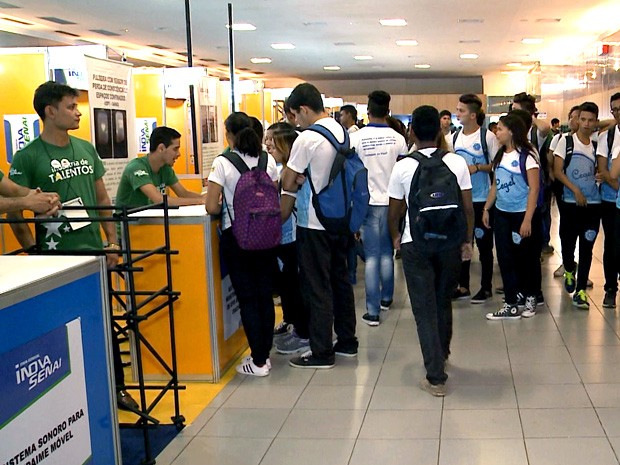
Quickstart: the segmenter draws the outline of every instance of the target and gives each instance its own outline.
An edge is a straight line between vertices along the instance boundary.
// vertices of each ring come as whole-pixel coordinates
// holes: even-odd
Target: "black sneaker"
[[[380,323],[380,316],[378,315],[370,315],[369,313],[365,313],[362,317],[362,321],[366,323],[367,325],[372,326],[378,326]]]
[[[605,308],[609,308],[611,309],[616,308],[616,298],[617,292],[614,290],[609,290],[605,292],[605,295],[602,306]]]
[[[334,358],[330,359],[321,359],[314,357],[312,351],[308,351],[297,357],[293,358],[289,361],[289,365],[293,367],[299,368],[318,369],[330,369],[334,367],[335,363]]]
[[[498,294],[504,294],[504,287],[502,286],[500,287],[496,287],[495,292]]]
[[[139,410],[139,405],[127,391],[123,389],[117,392],[117,404],[119,409],[124,410],[132,411]]]
[[[519,310],[523,310],[525,308],[526,300],[525,296],[521,293],[518,293],[517,296],[517,308],[518,306]]]
[[[473,304],[482,304],[486,302],[488,300],[492,298],[492,292],[490,291],[481,289],[471,300],[470,302]]]
[[[452,300],[462,300],[470,297],[471,293],[468,289],[461,288],[457,288],[453,293]]]
[[[351,358],[356,357],[358,353],[358,349],[353,347],[346,347],[342,345],[338,342],[334,345],[334,350],[335,354],[341,356]]]
[[[274,330],[273,335],[276,336],[281,336],[285,335],[289,333],[291,328],[290,327],[291,325],[284,321],[283,321],[274,327]]]
[[[545,303],[544,296],[541,290],[537,295],[536,298],[537,306],[543,306]]]
[[[485,317],[489,320],[516,320],[521,319],[521,315],[519,310],[517,306],[504,303],[501,309],[494,313],[487,313]]]
[[[387,301],[381,300],[380,303],[380,307],[381,311],[388,311],[391,306],[393,302],[392,300]]]

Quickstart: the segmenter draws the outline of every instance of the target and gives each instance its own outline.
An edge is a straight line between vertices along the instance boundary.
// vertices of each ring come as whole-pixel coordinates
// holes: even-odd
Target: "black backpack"
[[[551,142],[553,138],[553,134],[550,132],[546,137],[539,151],[538,130],[534,124],[533,127],[532,136],[530,141],[533,146],[539,153],[539,161],[541,173],[543,174],[543,179],[544,185],[550,185],[550,170],[553,169],[549,165],[547,156]]]
[[[463,207],[461,189],[458,183],[456,176],[443,161],[443,156],[448,152],[437,149],[429,158],[416,151],[409,155],[419,163],[412,180],[408,201],[408,211],[412,240],[415,245],[430,253],[437,252],[460,246],[465,241],[467,224]]]

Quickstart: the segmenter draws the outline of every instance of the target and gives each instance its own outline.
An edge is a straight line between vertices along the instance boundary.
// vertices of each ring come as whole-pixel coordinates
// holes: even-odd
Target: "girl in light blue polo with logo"
[[[536,150],[529,141],[527,135],[528,130],[523,119],[515,114],[509,114],[500,118],[496,135],[501,147],[492,163],[495,178],[484,206],[483,221],[486,227],[490,227],[489,211],[495,204],[494,229],[498,263],[504,284],[505,300],[503,307],[496,312],[486,314],[488,320],[517,319],[534,316],[536,311],[536,296],[541,286],[535,269],[541,265],[539,261],[541,234],[540,213],[536,210],[539,191],[539,162]],[[518,305],[518,292],[523,292],[525,296],[525,307],[522,313]]]

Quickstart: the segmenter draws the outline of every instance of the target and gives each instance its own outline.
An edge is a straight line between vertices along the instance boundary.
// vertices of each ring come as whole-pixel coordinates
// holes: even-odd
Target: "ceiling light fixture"
[[[474,53],[464,53],[459,55],[460,58],[466,60],[471,60],[478,59],[479,57],[479,55]]]
[[[354,56],[354,59],[359,61],[363,61],[372,60],[373,58],[373,56],[367,55],[356,55],[358,56]]]
[[[460,19],[456,22],[466,24],[479,24],[484,22],[484,20],[482,19]]]
[[[419,41],[411,39],[407,39],[405,40],[397,40],[396,43],[399,46],[417,46]]]
[[[392,19],[382,19],[379,21],[382,26],[395,27],[402,27],[407,26],[407,22],[405,19],[399,18],[396,18]]]
[[[249,23],[233,23],[232,27],[233,31],[252,31],[257,30],[255,26]],[[226,28],[229,28],[229,25],[227,23]]]
[[[254,64],[267,64],[272,63],[272,60],[270,58],[266,57],[255,57],[250,59],[250,61]]]
[[[415,64],[414,67],[418,69],[427,69],[431,68],[431,65],[429,64]]]
[[[341,67],[336,65],[333,65],[329,66],[325,66],[322,68],[326,71],[338,71],[342,68]]]
[[[534,45],[541,44],[544,42],[544,39],[540,38],[523,38],[521,41],[522,44],[530,45]]]
[[[511,67],[516,68],[524,66],[522,62],[510,62],[512,63],[507,63],[506,67]]]
[[[272,43],[271,46],[273,49],[278,50],[291,50],[296,48],[294,44],[290,43]]]

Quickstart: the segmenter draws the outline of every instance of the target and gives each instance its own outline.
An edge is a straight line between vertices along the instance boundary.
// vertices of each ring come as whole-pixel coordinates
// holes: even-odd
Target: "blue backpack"
[[[328,183],[320,192],[316,192],[309,172],[307,176],[312,192],[312,203],[318,219],[326,231],[344,234],[349,234],[358,232],[367,214],[370,197],[368,186],[368,172],[356,151],[350,147],[350,141],[348,132],[344,130],[344,141],[340,143],[331,132],[322,125],[314,124],[307,128],[324,136],[337,151],[330,173]]]

